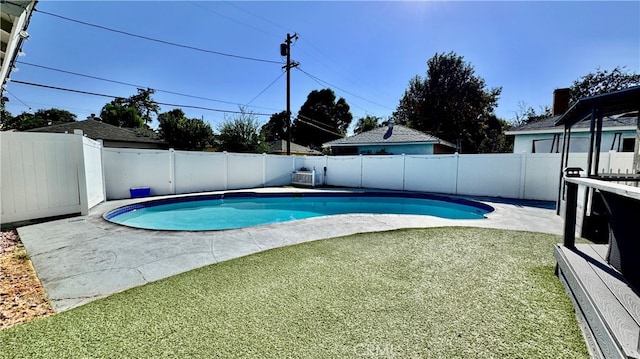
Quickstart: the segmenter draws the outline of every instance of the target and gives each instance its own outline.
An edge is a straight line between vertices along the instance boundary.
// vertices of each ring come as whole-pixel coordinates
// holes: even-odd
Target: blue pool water
[[[221,195],[195,196],[150,201],[118,208],[105,214],[104,218],[112,222],[138,228],[161,230],[185,230],[194,231],[231,229],[296,220],[313,217],[353,213],[426,215],[452,219],[482,219],[486,213],[493,211],[493,207],[477,202],[424,194],[366,193],[314,193],[262,194],[241,192]]]

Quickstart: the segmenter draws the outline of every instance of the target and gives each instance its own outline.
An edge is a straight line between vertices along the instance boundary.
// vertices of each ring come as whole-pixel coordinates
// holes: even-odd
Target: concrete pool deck
[[[54,308],[58,312],[70,309],[124,290],[204,266],[274,248],[305,242],[360,233],[406,228],[418,228],[452,226],[467,226],[562,234],[563,220],[555,214],[555,210],[536,202],[495,198],[471,198],[491,205],[496,210],[482,220],[453,220],[427,216],[355,214],[320,217],[255,227],[221,231],[203,232],[171,232],[136,229],[122,226],[104,220],[102,216],[105,212],[124,205],[147,200],[147,199],[108,201],[100,204],[91,210],[89,215],[52,221],[18,228],[19,235],[26,248],[38,276],[41,281]],[[250,192],[318,191],[313,189],[280,188],[249,189]],[[363,191],[359,189],[344,189],[351,191]]]

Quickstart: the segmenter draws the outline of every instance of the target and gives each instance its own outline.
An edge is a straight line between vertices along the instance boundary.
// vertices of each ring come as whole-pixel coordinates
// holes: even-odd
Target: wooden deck
[[[599,358],[631,358],[640,359],[640,296],[627,283],[619,272],[609,265],[606,260],[608,245],[577,244],[573,250],[559,244],[554,247],[554,255],[558,263],[558,276],[572,299],[588,345],[594,357]]]

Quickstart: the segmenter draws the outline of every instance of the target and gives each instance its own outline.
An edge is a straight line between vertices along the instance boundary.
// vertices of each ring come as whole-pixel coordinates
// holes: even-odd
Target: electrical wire
[[[286,72],[283,72],[274,80],[265,88],[257,95],[250,101],[246,104],[248,105],[250,104],[260,96],[266,91],[280,79],[285,73]]]
[[[314,120],[302,115],[298,114],[296,117],[297,120],[310,126],[314,127],[323,131],[340,137],[344,137],[344,135],[327,129],[321,127],[313,123],[312,123],[308,121],[312,121],[316,122]]]
[[[17,80],[12,79],[11,82],[27,85],[69,92],[103,97],[112,98],[121,98],[120,96],[116,96],[92,92],[80,90],[71,89],[48,85],[34,83]],[[173,107],[178,107],[204,110],[216,112],[227,113],[242,114],[247,112],[241,111],[226,110],[197,106],[177,104],[168,103],[160,102],[154,102],[159,105],[163,105]],[[252,115],[261,116],[271,116],[271,114],[261,113],[251,113]]]
[[[20,102],[30,110],[28,111],[32,111],[32,107],[27,104],[15,95],[8,90],[6,88],[5,91]]]
[[[310,74],[299,67],[295,68],[300,71],[312,79],[316,81],[337,89],[343,92],[351,95],[365,101],[370,103],[390,110],[395,110],[386,106],[370,100],[363,97],[350,92],[341,88],[337,86],[320,79],[319,78],[315,76]]]
[[[270,60],[225,53],[217,51],[200,48],[193,46],[185,45],[149,37],[111,28],[104,26],[90,23],[55,14],[41,10],[35,9],[34,10],[40,13],[68,21],[78,23],[87,26],[98,28],[104,30],[129,36],[155,42],[182,48],[223,56],[260,62],[277,64],[282,65],[283,63],[279,61]]]
[[[139,88],[153,88],[149,86],[138,85],[130,83],[89,75],[79,73],[35,64],[30,63],[21,61],[17,61],[17,63],[49,70],[73,75],[88,78],[124,85]],[[154,88],[155,91],[158,92],[170,94],[192,98],[196,99],[200,99],[209,101],[242,106],[258,108],[268,110],[279,111],[279,109],[257,106],[253,106],[227,101],[220,100],[187,94]]]
[[[255,30],[262,34],[268,35],[275,38],[281,38],[277,35],[251,25],[226,15],[220,13],[210,8],[203,5],[199,2],[189,1],[193,6],[197,6],[221,17]],[[234,5],[227,2],[225,2],[229,5]],[[241,10],[245,11],[244,10],[237,7]]]

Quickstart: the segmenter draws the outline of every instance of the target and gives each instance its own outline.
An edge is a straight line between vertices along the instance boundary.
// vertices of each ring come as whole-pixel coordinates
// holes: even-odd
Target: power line
[[[21,61],[17,61],[17,63],[40,68],[49,70],[73,75],[88,78],[134,87],[139,88],[153,88],[149,86],[139,85],[130,83],[89,75],[79,73],[55,68],[46,66],[29,63]],[[253,106],[227,101],[220,100],[187,94],[154,88],[155,91],[165,93],[181,96],[198,99],[240,106],[244,106],[264,109],[268,110],[279,111],[278,109],[258,106]]]
[[[257,95],[250,101],[246,104],[248,105],[250,104],[260,96],[266,91],[280,79],[285,73],[286,72],[283,72],[274,80],[265,88]]]
[[[344,135],[321,127],[313,123],[309,122],[310,121],[314,121],[314,120],[302,115],[298,114],[297,116],[297,120],[310,126],[314,127],[323,131],[331,134],[336,135],[342,138]],[[305,119],[307,120],[309,121],[305,121]]]
[[[320,79],[317,77],[310,74],[302,69],[298,67],[297,69],[308,76],[309,77],[316,81],[337,89],[341,91],[368,102],[373,104],[387,109],[392,110],[394,110],[386,106],[370,100],[350,92],[341,88],[337,86]]]
[[[8,90],[6,88],[5,91],[20,102],[25,106],[31,111],[32,111],[32,107],[27,104],[15,95]]]
[[[133,37],[164,44],[187,49],[223,56],[260,62],[271,63],[282,65],[283,63],[279,61],[269,60],[250,57],[237,55],[210,50],[187,45],[180,44],[163,40],[157,39],[142,35],[139,35],[124,31],[115,29],[100,25],[90,23],[83,21],[70,18],[41,10],[35,9],[34,10],[44,14],[65,20],[100,29]]]
[[[275,38],[279,38],[281,37],[274,34],[249,24],[243,22],[234,18],[220,13],[212,9],[201,4],[200,2],[190,1],[191,4],[211,12],[219,16],[227,19],[236,23],[253,29],[261,33],[261,34],[265,34]],[[248,12],[248,11],[242,9],[230,3],[226,2],[228,5],[232,5],[241,10]]]
[[[48,85],[34,83],[16,80],[11,79],[11,82],[27,85],[58,90],[89,95],[105,97],[110,98],[120,98],[120,96],[116,96],[92,92],[80,90],[71,89]],[[166,103],[162,102],[155,102],[159,105],[163,105],[173,107],[178,107],[196,109],[206,110],[215,112],[228,113],[241,114],[246,112],[240,111],[226,110],[197,106],[177,104]],[[271,116],[271,114],[261,113],[250,113],[257,116]]]

